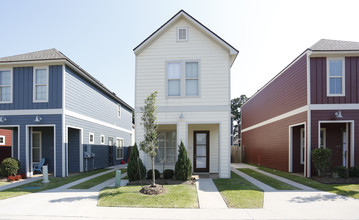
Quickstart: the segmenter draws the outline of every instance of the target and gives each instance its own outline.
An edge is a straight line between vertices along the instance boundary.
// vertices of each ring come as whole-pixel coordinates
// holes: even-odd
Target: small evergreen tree
[[[145,179],[146,175],[146,169],[140,157],[139,158],[139,153],[136,142],[135,145],[132,147],[130,155],[129,160],[127,171],[127,174],[130,182],[131,181],[140,180]]]
[[[331,159],[332,153],[331,149],[327,148],[318,148],[312,151],[312,159],[314,166],[318,171],[318,175],[320,176],[324,176],[331,164]]]
[[[192,165],[190,160],[187,156],[187,152],[184,145],[182,141],[181,142],[179,148],[178,160],[177,161],[175,165],[175,177],[177,180],[181,180],[185,181],[190,179],[192,175]]]

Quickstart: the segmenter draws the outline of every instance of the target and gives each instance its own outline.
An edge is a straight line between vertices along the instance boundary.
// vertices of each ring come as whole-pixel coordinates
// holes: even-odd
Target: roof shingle
[[[344,41],[334,40],[324,39],[319,40],[319,41],[309,48],[310,49],[314,51],[348,51],[359,50],[359,42]]]
[[[66,58],[62,53],[57,50],[53,48],[54,49],[50,49],[33,52],[17,55],[5,57],[0,58],[0,62],[11,62],[30,61],[51,60],[67,59]]]

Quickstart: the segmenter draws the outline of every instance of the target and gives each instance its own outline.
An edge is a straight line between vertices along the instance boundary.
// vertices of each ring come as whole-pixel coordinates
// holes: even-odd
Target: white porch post
[[[184,120],[180,120],[177,124],[177,149],[178,147],[178,146],[181,142],[182,141],[185,146],[185,147],[188,153],[188,144],[187,125],[185,121]]]

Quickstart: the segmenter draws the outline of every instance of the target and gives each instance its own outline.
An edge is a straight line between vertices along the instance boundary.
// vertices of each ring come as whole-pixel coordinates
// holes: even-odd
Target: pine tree
[[[184,145],[182,141],[181,142],[179,148],[179,152],[178,159],[175,165],[175,177],[177,180],[181,180],[185,181],[190,179],[192,175],[192,165],[190,160],[187,156],[187,152]]]
[[[146,169],[143,164],[141,158],[139,157],[139,153],[136,142],[135,145],[132,147],[129,160],[127,171],[127,176],[128,174],[129,181],[132,181],[144,179],[146,178]]]

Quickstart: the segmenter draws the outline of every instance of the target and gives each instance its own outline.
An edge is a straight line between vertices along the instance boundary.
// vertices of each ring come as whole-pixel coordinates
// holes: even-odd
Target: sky
[[[303,51],[321,39],[327,39],[353,41],[359,42],[358,13],[359,1],[341,0],[332,1],[328,0],[288,0],[284,1],[266,0],[182,0],[178,1],[168,0],[130,0],[126,1],[118,0],[63,0],[59,1],[21,0],[0,0],[0,57],[8,56],[31,52],[45,49],[56,48],[100,81],[127,103],[134,107],[135,56],[132,50],[180,10],[184,10],[233,46],[239,50],[239,54],[231,69],[231,98],[236,98],[243,94],[249,97],[283,69]]]

